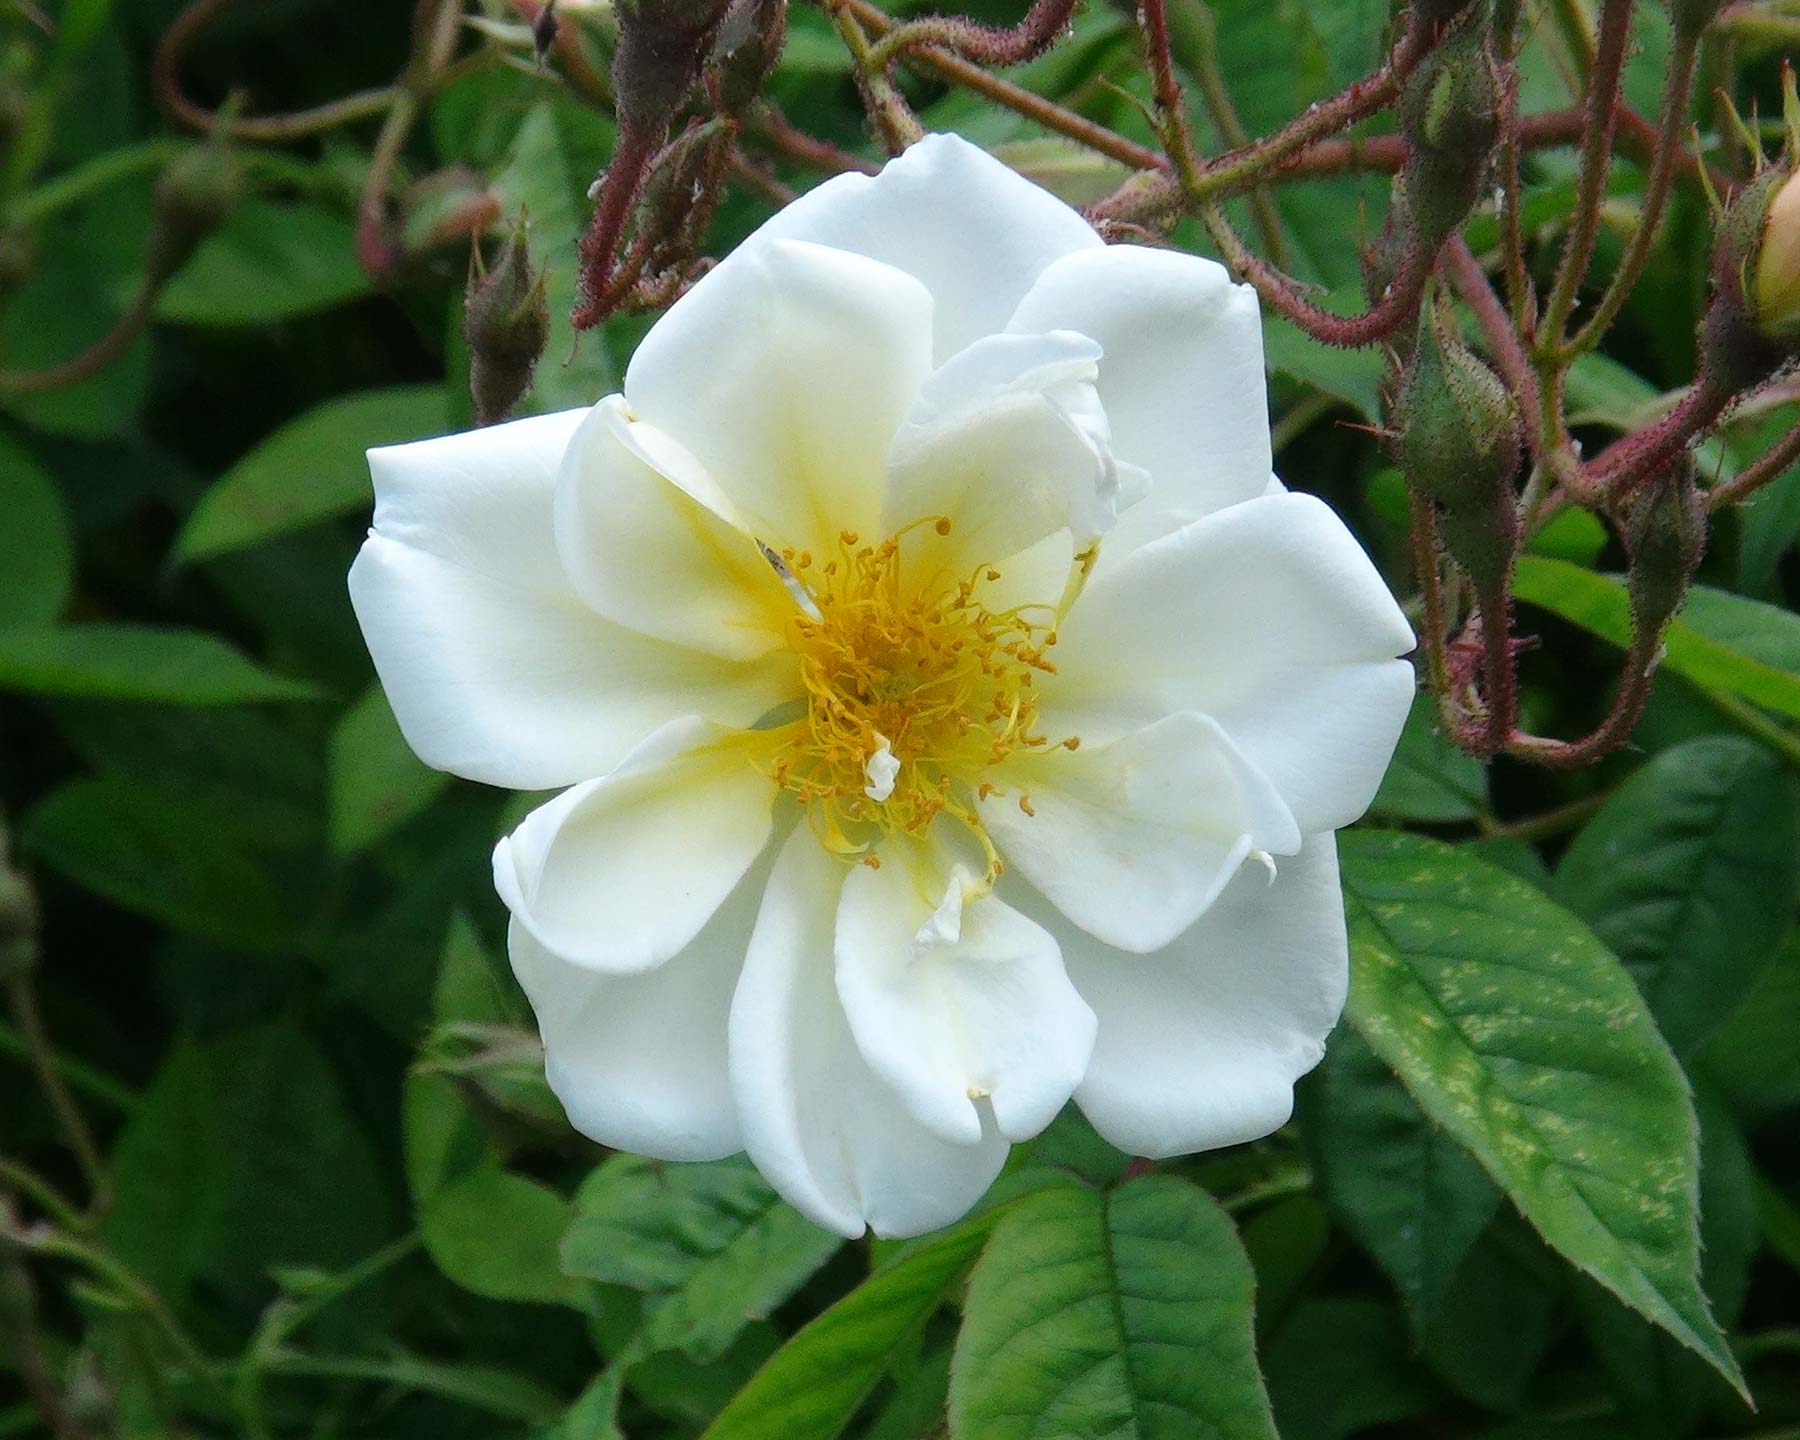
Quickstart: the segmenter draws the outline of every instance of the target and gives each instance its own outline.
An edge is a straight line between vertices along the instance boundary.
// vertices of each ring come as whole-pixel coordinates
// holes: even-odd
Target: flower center
[[[808,713],[778,733],[782,740],[764,767],[773,780],[800,799],[821,842],[832,852],[878,866],[870,847],[885,832],[923,835],[941,814],[969,827],[986,854],[990,884],[1003,866],[975,810],[975,799],[1003,792],[980,777],[1016,750],[1043,750],[1053,743],[1037,731],[1036,679],[1056,670],[1045,652],[1056,643],[1054,605],[1034,604],[992,609],[987,602],[1001,573],[988,564],[938,594],[903,584],[901,539],[925,525],[948,536],[951,521],[929,516],[873,546],[844,531],[830,558],[784,549],[780,557],[805,606],[788,621],[787,641],[798,660]],[[1029,796],[1021,792],[1017,803],[1030,814]],[[1073,750],[1080,742],[1071,737],[1057,743]]]

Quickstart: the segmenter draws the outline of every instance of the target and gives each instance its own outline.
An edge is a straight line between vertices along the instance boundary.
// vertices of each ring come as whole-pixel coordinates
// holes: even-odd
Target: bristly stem
[[[961,16],[935,15],[898,24],[870,48],[871,63],[884,69],[903,53],[919,45],[935,46],[981,65],[1002,67],[1024,63],[1047,51],[1067,29],[1078,0],[1037,0],[1015,27],[990,26]]]
[[[1589,82],[1575,207],[1551,290],[1545,304],[1539,335],[1540,349],[1547,353],[1559,349],[1581,285],[1591,262],[1610,164],[1633,0],[1603,0],[1600,28]]]
[[[889,78],[887,65],[879,61],[858,15],[847,0],[830,0],[827,8],[853,61],[858,84],[866,108],[884,148],[892,155],[898,155],[923,134],[923,126]]]
[[[36,991],[29,974],[14,976],[6,985],[8,1003],[16,1026],[26,1046],[29,1059],[39,1087],[54,1114],[89,1189],[89,1213],[101,1214],[110,1203],[111,1183],[100,1149],[81,1111],[69,1091],[56,1064],[53,1047],[37,1003]]]
[[[1796,424],[1768,451],[1733,477],[1710,491],[1707,498],[1709,509],[1718,510],[1740,502],[1782,474],[1800,458],[1800,424]]]
[[[1642,716],[1660,653],[1660,634],[1634,628],[1614,702],[1607,716],[1586,736],[1574,741],[1562,741],[1515,732],[1505,748],[1505,753],[1551,769],[1576,769],[1598,762],[1626,741]]]
[[[622,267],[616,258],[630,214],[652,160],[661,147],[664,135],[635,126],[620,124],[613,154],[603,177],[590,224],[579,244],[582,301],[573,312],[572,323],[576,329],[590,328],[606,318]]]
[[[1638,221],[1618,267],[1594,311],[1566,347],[1565,357],[1583,353],[1597,345],[1625,304],[1628,295],[1641,276],[1654,247],[1682,143],[1698,50],[1698,37],[1678,30],[1672,39],[1662,99],[1662,108]]]

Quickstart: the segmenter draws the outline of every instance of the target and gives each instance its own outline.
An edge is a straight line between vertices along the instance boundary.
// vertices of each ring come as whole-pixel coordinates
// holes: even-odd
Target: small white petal
[[[1302,494],[1272,494],[1224,509],[1137,550],[1113,568],[1097,572],[1059,627],[1058,674],[1043,687],[1039,726],[1051,735],[1079,734],[1085,744],[1105,740],[1178,712],[1193,711],[1213,718],[1254,767],[1274,783],[1304,834],[1342,827],[1363,813],[1387,766],[1414,692],[1413,667],[1395,658],[1413,647],[1413,635],[1387,587],[1353,536],[1322,501]]]
[[[1251,287],[1234,285],[1218,263],[1178,251],[1121,245],[1072,254],[1046,269],[1008,322],[1008,330],[1025,334],[1063,327],[1094,338],[1106,351],[1097,384],[1117,455],[1148,472],[1152,491],[1102,551],[1103,563],[1114,563],[1136,545],[1208,513],[1263,493],[1272,467],[1259,306]]]
[[[655,728],[678,715],[697,712],[717,721],[747,726],[792,691],[787,666],[775,662],[733,663],[625,630],[599,616],[580,598],[557,561],[551,511],[556,471],[585,412],[573,411],[370,452],[377,499],[374,526],[349,575],[350,596],[378,673],[407,741],[426,763],[472,779],[516,789],[551,789],[604,773]]]
[[[1281,796],[1209,717],[1179,713],[1105,745],[1083,745],[1078,751],[1025,752],[994,773],[1004,789],[978,802],[984,824],[1008,860],[1072,920],[1108,944],[1139,953],[1163,948],[1193,923],[1218,896],[1250,854],[1294,853],[1301,835]],[[1021,790],[1029,793],[1030,815],[1018,803]]]
[[[900,761],[893,755],[889,738],[876,732],[877,747],[868,758],[865,764],[865,778],[867,782],[863,793],[869,798],[879,802],[886,801],[892,795],[901,766]]]
[[[970,869],[909,841],[883,844],[880,869],[857,866],[845,883],[837,921],[836,984],[860,1052],[917,1121],[952,1142],[975,1143],[982,1133],[983,1115],[975,1100],[986,1098],[1001,1133],[1015,1141],[1033,1136],[1058,1113],[1082,1075],[1093,1043],[1094,1018],[1064,974],[1056,944],[1046,931],[991,894],[973,898]]]
[[[494,853],[495,884],[508,908],[542,945],[568,961],[613,974],[640,972],[663,963],[690,943],[763,850],[772,830],[773,785],[750,761],[741,737],[687,718],[664,726],[608,775],[575,787],[532,812]]]
[[[1285,861],[1273,885],[1259,870],[1244,869],[1198,922],[1163,951],[1138,956],[1107,948],[1061,918],[1053,907],[1019,883],[1011,898],[1055,934],[1076,987],[1100,1017],[1097,1042],[1075,1100],[1109,1142],[1129,1154],[1161,1158],[1253,1140],[1278,1129],[1291,1115],[1293,1082],[1316,1064],[1344,1003],[1348,970],[1345,924],[1333,835],[1308,836],[1299,854]]]
[[[936,357],[941,360],[982,337],[999,331],[1042,271],[1065,255],[1105,248],[1091,226],[1074,210],[969,142],[948,133],[925,136],[873,177],[845,174],[823,183],[782,209],[757,235],[811,241],[862,254],[905,271],[923,282],[935,300]]]
[[[870,1227],[880,1235],[909,1236],[948,1224],[964,1215],[999,1174],[1009,1147],[987,1116],[978,1143],[958,1146],[920,1126],[866,1064],[854,1044],[831,978],[834,921],[846,867],[825,852],[805,826],[798,827],[784,844],[769,882],[730,1014],[730,1069],[746,1151],[764,1177],[796,1208],[822,1226],[854,1238]]]

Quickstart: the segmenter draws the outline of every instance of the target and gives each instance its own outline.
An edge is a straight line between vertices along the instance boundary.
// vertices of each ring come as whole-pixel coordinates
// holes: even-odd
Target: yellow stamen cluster
[[[1000,793],[980,776],[1016,750],[1044,750],[1052,743],[1037,731],[1036,679],[1056,669],[1045,653],[1055,642],[1053,606],[1033,605],[990,610],[982,597],[1001,575],[989,564],[936,593],[903,583],[902,540],[923,526],[948,536],[950,521],[931,516],[874,545],[844,531],[831,557],[783,551],[781,558],[818,613],[796,612],[787,625],[806,696],[807,715],[782,730],[765,768],[775,782],[798,796],[823,844],[834,853],[878,864],[871,847],[884,831],[923,835],[941,814],[966,824],[984,849],[991,883],[1003,866],[975,811],[974,798]],[[879,802],[866,794],[868,761],[884,739],[899,766],[891,794]],[[1021,793],[1017,803],[1031,814],[1029,797]],[[1073,750],[1078,739],[1057,742]]]

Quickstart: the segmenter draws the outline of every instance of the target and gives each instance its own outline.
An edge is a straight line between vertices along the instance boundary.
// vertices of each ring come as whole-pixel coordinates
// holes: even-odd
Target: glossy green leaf
[[[27,450],[0,434],[0,558],[0,626],[52,623],[62,612],[72,590],[74,570],[74,543],[68,518],[53,478]]]
[[[1331,1209],[1389,1276],[1418,1324],[1426,1323],[1448,1294],[1469,1251],[1499,1208],[1500,1194],[1476,1160],[1448,1132],[1426,1117],[1380,1058],[1353,1030],[1342,1029],[1330,1040],[1324,1061],[1302,1087],[1302,1112],[1308,1140],[1318,1158],[1317,1175]]]
[[[157,298],[156,317],[165,322],[212,326],[246,326],[271,324],[325,309],[371,293],[372,283],[357,259],[351,222],[313,204],[277,204],[253,198],[245,202],[219,231],[208,237]]]
[[[1696,1127],[1686,1082],[1630,977],[1580,921],[1521,880],[1449,847],[1416,837],[1350,833],[1341,840],[1351,939],[1350,1020],[1431,1117],[1469,1148],[1553,1248],[1742,1386],[1738,1369],[1700,1290],[1697,1224],[1698,1167]]]
[[[576,1196],[576,1216],[563,1244],[563,1265],[570,1274],[638,1289],[655,1298],[646,1311],[644,1338],[648,1350],[679,1349],[702,1363],[720,1356],[749,1322],[764,1317],[796,1291],[842,1246],[842,1238],[817,1226],[784,1203],[744,1159],[674,1166],[622,1154],[610,1157],[587,1178]]]
[[[77,625],[0,627],[0,690],[20,690],[36,694],[197,705],[231,704],[315,698],[317,692],[304,683],[266,671],[213,634],[120,623],[95,623]]]
[[[1429,695],[1416,694],[1386,775],[1370,807],[1373,812],[1425,823],[1453,823],[1470,821],[1487,810],[1487,776],[1482,764],[1460,751],[1436,729],[1434,707]]]
[[[1793,718],[1800,718],[1800,617],[1758,602],[1695,586],[1682,612],[1666,629],[1664,666],[1704,689],[1728,693]],[[1621,647],[1629,643],[1630,605],[1622,582],[1547,556],[1524,556],[1517,564],[1514,592],[1519,600],[1548,610]]]
[[[425,809],[449,786],[450,777],[423,764],[405,742],[383,690],[376,684],[345,713],[332,734],[329,753],[329,829],[333,850],[350,855],[371,845]]]
[[[991,1209],[901,1254],[800,1330],[754,1377],[705,1431],[704,1440],[830,1440],[841,1433],[867,1397],[946,1298],[956,1280],[974,1260],[1002,1212]]]
[[[373,493],[366,456],[367,449],[444,433],[450,426],[450,410],[443,386],[435,384],[360,392],[325,402],[283,426],[231,466],[199,500],[176,541],[175,559],[189,563],[243,548],[320,521],[370,507]]]
[[[1130,1436],[1137,1440],[1183,1440],[1196,1435],[1274,1440],[1275,1432],[1254,1355],[1252,1270],[1229,1218],[1201,1188],[1174,1177],[1151,1175],[1104,1193],[1082,1187],[1060,1188],[1021,1200],[1002,1219],[971,1279],[953,1365],[949,1399],[951,1434],[959,1440],[1015,1440],[1054,1435]]]
[[[1792,927],[1800,892],[1800,785],[1771,751],[1739,736],[1711,736],[1673,746],[1637,769],[1579,834],[1558,868],[1552,894],[1588,922],[1598,937],[1632,970],[1666,1038],[1681,1055],[1690,1052],[1740,1002]]]

